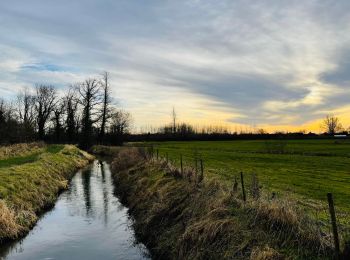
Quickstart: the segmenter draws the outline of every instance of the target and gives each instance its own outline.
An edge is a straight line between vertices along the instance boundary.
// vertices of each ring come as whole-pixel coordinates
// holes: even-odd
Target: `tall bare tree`
[[[339,118],[338,118],[331,114],[328,114],[324,120],[323,121],[323,126],[322,124],[323,129],[325,129],[328,134],[334,134],[342,130],[342,126],[340,122]]]
[[[38,130],[38,136],[40,140],[43,140],[45,135],[45,129],[47,121],[49,118],[55,106],[56,100],[56,91],[54,87],[50,85],[37,85],[36,88],[35,105],[36,115],[36,119]]]
[[[110,94],[109,77],[109,73],[105,71],[102,75],[103,77],[101,83],[101,88],[103,93],[102,96],[101,118],[101,124],[99,132],[99,142],[102,143],[104,142],[107,121],[110,119],[110,107],[111,101]]]
[[[79,96],[78,101],[82,108],[82,113],[81,126],[82,136],[80,142],[80,146],[83,148],[87,148],[91,146],[92,142],[93,124],[98,121],[97,115],[98,111],[96,111],[97,106],[101,103],[101,86],[99,80],[94,78],[90,78],[81,83],[77,87],[77,91]]]

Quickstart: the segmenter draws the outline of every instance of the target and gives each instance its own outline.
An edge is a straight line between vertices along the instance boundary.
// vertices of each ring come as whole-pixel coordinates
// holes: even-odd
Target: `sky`
[[[281,130],[296,130],[319,131],[322,119],[329,113],[339,116],[345,128],[350,127],[350,1],[307,0],[303,1],[263,0],[254,1],[244,0],[171,0],[13,0],[0,0],[0,97],[12,99],[22,88],[38,84],[52,84],[64,91],[69,85],[100,74],[104,71],[110,72],[112,89],[115,104],[132,113],[135,129],[161,125],[171,121],[172,108],[175,107],[178,120],[198,125],[221,125],[237,129],[265,128],[270,131]]]

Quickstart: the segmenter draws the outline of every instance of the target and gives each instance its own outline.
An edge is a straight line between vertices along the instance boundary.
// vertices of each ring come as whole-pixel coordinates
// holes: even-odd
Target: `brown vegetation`
[[[118,154],[112,165],[118,193],[122,199],[129,207],[131,213],[135,219],[135,229],[138,236],[150,249],[155,259],[248,259],[321,258],[328,259],[332,253],[329,236],[323,233],[303,211],[291,202],[269,198],[263,194],[258,198],[250,200],[244,203],[239,193],[221,182],[212,178],[199,182],[196,171],[186,169],[183,173],[163,160],[158,161],[151,159],[138,148],[130,148],[122,151]]]
[[[0,149],[0,160],[3,160],[12,157],[19,156],[23,156],[37,152],[38,152],[46,145],[42,142],[35,142],[31,143],[22,143],[6,146],[1,146]]]

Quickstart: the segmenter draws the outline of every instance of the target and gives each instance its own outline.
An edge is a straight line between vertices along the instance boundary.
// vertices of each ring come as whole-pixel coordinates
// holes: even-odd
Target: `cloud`
[[[12,97],[11,91],[26,85],[50,81],[62,87],[91,75],[97,75],[106,69],[111,72],[113,89],[118,102],[133,113],[138,125],[167,121],[173,104],[180,109],[184,120],[210,122],[218,119],[229,124],[300,125],[319,118],[325,113],[346,105],[349,92],[350,72],[348,48],[350,41],[350,29],[346,24],[350,23],[349,1],[308,1],[302,4],[298,1],[227,1],[198,0],[166,1],[134,1],[90,0],[49,2],[42,0],[24,1],[15,0],[0,2],[0,48],[0,95]]]

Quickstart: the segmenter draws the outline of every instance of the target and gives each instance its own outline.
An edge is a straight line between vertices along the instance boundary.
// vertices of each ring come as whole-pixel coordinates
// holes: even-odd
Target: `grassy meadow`
[[[154,147],[159,150],[159,155],[165,158],[167,153],[170,160],[179,166],[181,154],[183,158],[184,166],[194,166],[194,158],[196,154],[203,159],[206,177],[215,177],[229,183],[241,172],[245,174],[248,188],[251,174],[256,173],[260,183],[265,190],[279,194],[291,194],[304,198],[305,203],[317,204],[321,200],[324,207],[327,192],[333,192],[337,207],[348,212],[350,208],[350,141],[344,140],[299,140],[281,141],[277,140],[265,141],[205,141],[183,142],[165,142],[153,143]]]

